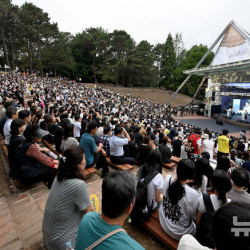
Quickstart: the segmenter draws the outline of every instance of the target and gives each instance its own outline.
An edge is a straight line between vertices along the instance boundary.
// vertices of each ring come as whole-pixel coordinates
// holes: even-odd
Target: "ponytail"
[[[195,164],[192,160],[188,159],[184,159],[180,160],[177,166],[176,173],[177,171],[177,179],[174,183],[170,184],[168,189],[167,194],[172,205],[176,205],[180,199],[181,200],[186,194],[185,189],[181,183],[180,181],[184,181],[190,179],[191,179],[194,177],[195,169]]]
[[[222,191],[220,193],[219,191],[218,198],[220,200],[221,200],[223,205],[226,204],[227,204],[226,192]]]
[[[186,194],[185,189],[181,183],[178,180],[176,181],[170,185],[168,191],[167,190],[169,199],[170,203],[171,201],[172,206],[176,205],[180,199],[181,200]]]
[[[79,165],[82,161],[84,156],[84,150],[79,146],[76,146],[69,148],[64,152],[64,156],[62,157],[60,157],[60,163],[58,169],[57,177],[58,181],[62,181],[65,177],[65,179],[70,179],[75,178],[82,179],[82,176],[78,167],[78,163]]]
[[[235,162],[236,159],[234,155],[231,155],[231,160],[233,160]]]
[[[227,200],[226,193],[230,191],[232,187],[231,179],[229,177],[226,173],[226,172],[220,169],[216,169],[212,174],[211,177],[211,183],[212,187],[216,190],[218,194],[218,199],[222,202],[223,206],[225,204],[227,204]]]

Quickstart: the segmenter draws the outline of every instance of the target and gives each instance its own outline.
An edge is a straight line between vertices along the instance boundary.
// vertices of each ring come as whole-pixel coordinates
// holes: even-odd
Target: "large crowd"
[[[0,75],[0,131],[7,145],[10,168],[9,176],[20,186],[42,181],[50,190],[43,221],[43,244],[49,249],[144,249],[123,230],[124,221],[130,216],[134,226],[140,227],[154,211],[158,210],[160,224],[165,233],[174,239],[180,240],[178,249],[250,249],[250,238],[241,233],[238,235],[234,234],[235,221],[232,217],[237,217],[238,222],[250,222],[250,196],[248,192],[250,164],[250,143],[243,129],[237,137],[229,136],[229,131],[225,129],[220,133],[196,127],[177,121],[174,117],[178,112],[178,108],[141,98],[122,94],[103,88],[89,88],[77,82],[62,79],[42,78],[35,75],[30,76],[16,72]],[[84,169],[92,167],[102,170],[102,211],[100,215],[93,210],[86,185],[83,178]],[[109,171],[107,156],[113,164],[121,165],[127,164],[140,166],[136,178],[133,173],[125,171]],[[162,167],[171,162],[172,155],[180,159],[176,169],[176,174],[168,175],[163,179]],[[54,145],[59,157],[42,145],[42,140]],[[195,108],[190,107],[190,114],[195,113]],[[179,112],[182,116],[183,108]]]

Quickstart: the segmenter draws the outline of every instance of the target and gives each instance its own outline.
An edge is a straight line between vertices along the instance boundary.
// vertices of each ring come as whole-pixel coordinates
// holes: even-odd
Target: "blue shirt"
[[[102,220],[99,214],[95,212],[88,212],[83,218],[81,222],[76,240],[75,250],[81,250],[85,249],[94,243],[105,235],[117,229],[122,228],[118,225],[111,225]],[[126,250],[140,250],[145,249],[141,245],[124,232],[118,232],[117,234],[113,235],[95,247],[95,250],[109,250],[113,249]]]
[[[242,168],[243,168],[249,171],[250,173],[250,161],[245,161],[242,166]]]
[[[171,140],[174,140],[172,139],[176,136],[175,135],[176,132],[174,127],[171,127],[169,135],[168,135]]]
[[[82,135],[80,142],[80,146],[84,149],[86,162],[86,166],[90,166],[94,161],[94,153],[96,152],[97,148],[94,138],[88,133],[86,133]]]

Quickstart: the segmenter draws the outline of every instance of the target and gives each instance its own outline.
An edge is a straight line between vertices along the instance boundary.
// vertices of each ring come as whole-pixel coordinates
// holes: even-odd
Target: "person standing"
[[[173,148],[172,155],[179,158],[181,154],[182,139],[183,139],[182,135],[178,135],[177,141],[176,139],[172,144]]]
[[[171,127],[170,132],[168,136],[171,140],[173,143],[176,134],[176,130],[178,126],[175,124],[174,127]]]
[[[217,160],[220,156],[224,155],[228,156],[229,155],[230,145],[230,141],[228,137],[228,135],[229,131],[227,129],[223,129],[222,131],[222,135],[218,137],[217,141],[218,143],[218,149]]]
[[[211,159],[213,159],[214,151],[214,142],[210,140],[209,139],[209,135],[207,134],[203,134],[202,136],[203,140],[202,147],[202,152],[208,152],[210,156]]]
[[[190,135],[188,139],[188,143],[191,143],[193,145],[194,149],[194,154],[199,155],[201,155],[202,143],[201,137],[200,136],[201,132],[199,128],[196,128],[193,134]]]

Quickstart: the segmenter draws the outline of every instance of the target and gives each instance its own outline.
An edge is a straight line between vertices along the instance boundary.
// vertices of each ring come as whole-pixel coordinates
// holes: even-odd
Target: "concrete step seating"
[[[181,159],[177,157],[173,156],[172,155],[171,160],[172,162],[176,164],[178,164]]]
[[[118,170],[127,171],[125,170],[130,170],[134,169],[134,166],[133,166],[129,164],[118,165],[111,162],[110,157],[106,157],[107,163],[112,167]]]
[[[143,164],[141,163],[137,160],[135,160],[135,164],[138,166],[141,166]]]
[[[168,169],[171,169],[175,167],[177,165],[175,163],[171,162],[172,163],[167,163],[163,164],[163,168],[164,167]]]
[[[173,162],[169,163],[162,164],[164,165],[162,166],[168,169],[171,169],[177,165]],[[139,166],[143,165],[137,160],[135,160],[135,164]]]
[[[179,241],[172,238],[167,234],[164,232],[160,224],[159,219],[159,212],[158,210],[153,213],[152,214],[149,220],[144,223],[144,227],[152,234],[166,245],[169,249],[174,250],[175,250],[179,247],[178,246]]]
[[[84,178],[86,179],[88,178],[97,172],[96,168],[92,167],[90,168],[84,169],[83,174]],[[53,145],[48,143],[47,141],[43,140],[42,139],[43,144],[48,148],[54,153],[59,156],[60,155],[62,154],[58,153]]]

